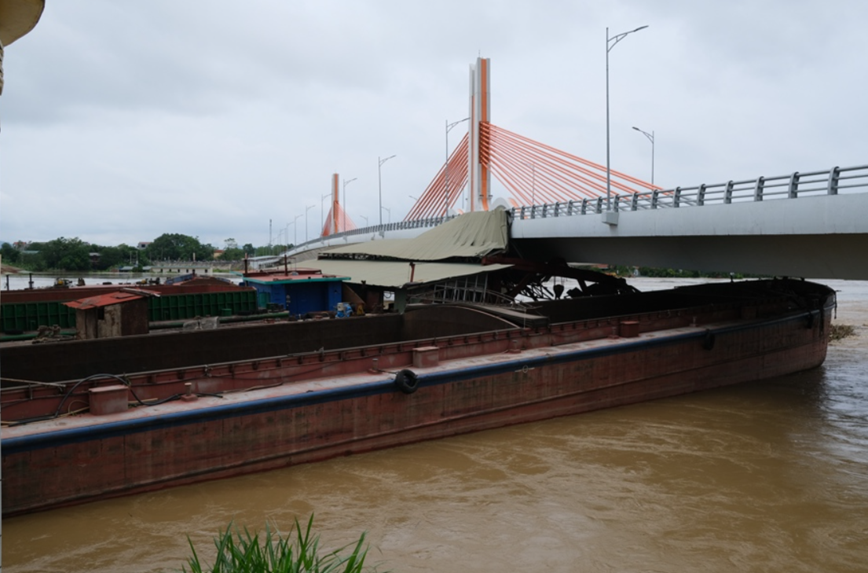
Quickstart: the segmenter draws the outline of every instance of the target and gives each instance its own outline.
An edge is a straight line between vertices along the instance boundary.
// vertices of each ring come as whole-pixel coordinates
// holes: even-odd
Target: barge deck
[[[230,329],[230,343],[215,331],[146,337],[138,345],[166,340],[175,352],[126,353],[121,346],[102,352],[93,340],[38,347],[39,352],[58,352],[71,361],[33,363],[26,346],[0,350],[5,376],[10,363],[18,378],[40,383],[4,385],[2,394],[3,432],[4,516],[286,466],[473,431],[666,397],[725,385],[753,381],[814,367],[824,361],[834,293],[819,284],[782,280],[698,286],[664,292],[539,303],[536,311],[548,324],[517,325],[472,308],[425,306],[401,314]],[[245,358],[219,359],[234,338]],[[138,336],[114,343],[133,346]],[[125,368],[148,363],[151,368]],[[369,344],[346,344],[361,339]]]

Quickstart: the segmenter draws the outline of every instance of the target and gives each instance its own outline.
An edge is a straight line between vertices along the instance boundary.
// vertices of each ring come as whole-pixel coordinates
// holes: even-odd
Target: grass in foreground
[[[831,330],[829,336],[830,341],[837,341],[846,338],[855,334],[855,330],[854,326],[843,324],[831,324]]]
[[[319,535],[312,536],[313,515],[304,529],[296,518],[294,534],[285,539],[267,525],[263,539],[257,534],[252,534],[245,528],[242,533],[230,525],[214,539],[217,554],[213,567],[203,567],[192,543],[188,538],[193,556],[187,560],[191,573],[359,573],[376,570],[364,565],[368,549],[364,542],[366,536],[363,532],[349,554],[342,555],[351,545],[329,552],[323,552],[319,546]],[[181,571],[187,572],[186,565]]]

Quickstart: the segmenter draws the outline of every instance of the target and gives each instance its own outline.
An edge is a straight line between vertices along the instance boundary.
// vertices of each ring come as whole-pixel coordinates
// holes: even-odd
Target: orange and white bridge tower
[[[489,59],[480,57],[470,68],[469,118],[452,123],[446,122],[447,160],[406,217],[405,221],[443,217],[455,214],[452,207],[459,206],[458,211],[486,211],[498,206],[513,207],[562,203],[606,196],[606,167],[567,153],[496,126],[491,121],[491,64]],[[613,193],[624,194],[657,190],[661,188],[612,169],[611,176]],[[468,131],[452,152],[448,154],[448,130],[468,121]],[[496,190],[502,197],[494,198],[493,178],[501,185]],[[461,203],[462,192],[467,187],[467,199]]]
[[[469,211],[488,210],[491,199],[491,173],[489,166],[487,133],[480,127],[484,124],[489,124],[491,116],[490,81],[490,59],[480,57],[470,69],[470,102],[468,134],[469,138],[468,156],[469,186],[468,203],[465,208]]]
[[[321,235],[323,237],[337,233],[356,229],[356,226],[352,220],[347,214],[340,200],[340,178],[338,173],[333,173],[331,180],[331,207],[325,220]]]
[[[452,123],[446,122],[446,161],[403,220],[408,221],[443,218],[467,211],[485,211],[501,206],[505,208],[563,203],[606,197],[607,170],[605,166],[583,159],[494,125],[491,121],[491,59],[479,57],[470,68],[469,113],[467,118]],[[323,237],[356,228],[339,199],[340,184],[338,174],[332,175],[332,207],[322,230]],[[611,169],[611,189],[616,196],[658,190],[662,188]],[[449,131],[466,121],[467,131],[451,153],[449,149]],[[494,179],[500,184],[495,191]]]

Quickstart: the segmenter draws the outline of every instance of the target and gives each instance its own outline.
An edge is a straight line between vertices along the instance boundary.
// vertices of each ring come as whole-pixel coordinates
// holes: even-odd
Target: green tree
[[[4,263],[12,264],[18,262],[20,258],[20,252],[16,249],[8,242],[4,242],[0,248],[0,254]]]
[[[245,251],[240,248],[234,238],[228,238],[223,241],[225,245],[224,250],[218,258],[220,261],[236,261],[244,258]]]
[[[245,254],[249,256],[255,256],[256,252],[256,248],[251,244],[253,243],[246,243],[242,248]]]
[[[99,259],[95,266],[98,270],[106,270],[130,264],[131,255],[136,249],[125,244],[116,246],[92,247],[93,251],[99,253]]]
[[[45,269],[57,269],[69,271],[87,270],[91,268],[89,245],[77,238],[68,239],[61,237],[42,244],[39,250]]]
[[[243,250],[238,248],[230,248],[225,250],[218,258],[222,261],[237,261],[243,259],[245,254]]]
[[[182,260],[189,261],[194,259],[199,260],[209,260],[213,255],[214,247],[209,244],[202,244],[197,238],[181,234],[173,234],[165,233],[157,238],[144,250],[149,260]]]

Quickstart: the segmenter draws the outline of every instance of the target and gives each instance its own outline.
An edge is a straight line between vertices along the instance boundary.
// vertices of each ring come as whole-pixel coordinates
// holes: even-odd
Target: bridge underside
[[[545,261],[560,258],[568,262],[655,267],[796,277],[868,280],[868,194],[841,196],[812,197],[795,200],[621,212],[617,225],[606,225],[599,214],[517,220],[512,223],[511,244],[523,258]]]

